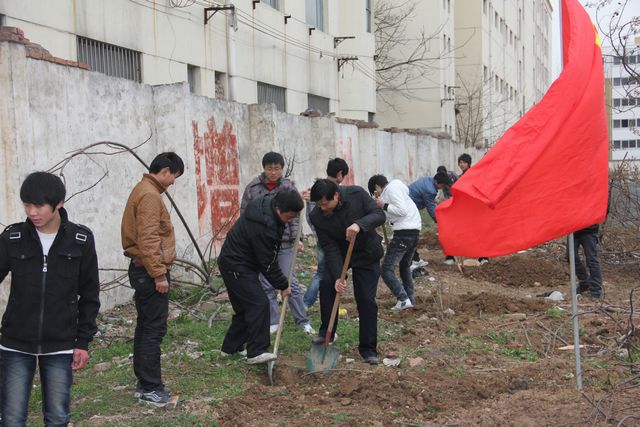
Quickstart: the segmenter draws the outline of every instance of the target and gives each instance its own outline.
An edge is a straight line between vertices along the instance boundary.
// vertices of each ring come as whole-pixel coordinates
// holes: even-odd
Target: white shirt
[[[386,211],[387,218],[392,225],[392,230],[421,230],[422,224],[421,218],[418,210],[414,202],[409,196],[409,188],[399,180],[394,179],[384,188],[380,197],[388,205]]]

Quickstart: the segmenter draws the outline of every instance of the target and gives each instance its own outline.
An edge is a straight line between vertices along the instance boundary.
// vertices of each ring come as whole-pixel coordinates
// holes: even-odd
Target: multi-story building
[[[613,164],[623,160],[637,162],[640,158],[640,83],[623,67],[623,57],[612,54],[605,56],[605,70],[611,91],[608,101],[610,109],[609,120],[610,137],[612,142],[611,146],[610,159]],[[640,35],[626,45],[630,48],[624,50],[626,62],[631,69],[640,71]]]
[[[550,50],[552,11],[550,0],[475,0],[456,2],[455,13],[456,98],[457,128],[457,138],[469,145],[489,147],[534,104],[541,99],[550,84],[551,54]]]
[[[374,68],[373,63],[374,39],[372,32],[372,0],[297,0],[293,1],[277,0],[74,0],[3,0],[0,4],[0,24],[21,28],[32,42],[40,44],[57,57],[87,63],[96,71],[153,85],[188,81],[192,92],[199,95],[222,98],[243,103],[274,103],[279,110],[297,114],[310,107],[326,113],[333,112],[342,117],[365,120],[370,119],[376,109]]]
[[[395,47],[389,52],[392,64],[403,71],[396,74],[391,81],[385,81],[378,90],[378,96],[376,120],[382,127],[416,128],[455,135],[455,58],[457,54],[454,49],[454,14],[457,2],[466,4],[469,0],[435,0],[429,1],[377,0],[387,7],[377,9],[378,14],[387,15],[394,14],[402,18],[398,27],[403,33],[394,32],[392,36],[378,32],[377,41],[379,45],[390,44]],[[408,61],[414,61],[412,65],[406,66],[402,70],[398,65]],[[384,20],[387,16],[379,16],[377,19]],[[385,75],[380,74],[378,79],[384,79]]]

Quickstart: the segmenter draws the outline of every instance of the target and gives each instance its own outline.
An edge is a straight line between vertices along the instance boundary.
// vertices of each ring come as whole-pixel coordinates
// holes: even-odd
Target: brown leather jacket
[[[151,277],[155,278],[163,276],[168,271],[170,264],[176,259],[175,237],[170,215],[162,199],[162,194],[165,190],[159,182],[150,174],[144,174],[142,179],[133,189],[127,201],[123,215],[121,226],[121,238],[125,256],[132,258],[134,261],[143,265]]]

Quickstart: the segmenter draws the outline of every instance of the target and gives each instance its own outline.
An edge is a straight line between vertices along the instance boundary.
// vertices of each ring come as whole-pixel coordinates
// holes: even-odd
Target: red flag
[[[605,109],[603,64],[599,37],[587,13],[577,0],[563,0],[563,23],[564,69],[542,99],[502,136],[488,153],[459,179],[452,188],[453,197],[436,208],[440,243],[447,255],[485,257],[504,255],[528,248],[602,221],[606,217],[608,181],[608,136]]]

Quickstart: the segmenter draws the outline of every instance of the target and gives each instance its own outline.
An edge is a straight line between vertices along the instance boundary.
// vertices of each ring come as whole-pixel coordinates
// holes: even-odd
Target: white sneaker
[[[420,259],[419,261],[412,261],[411,265],[410,266],[410,271],[412,272],[416,269],[422,267],[426,267],[424,266],[428,265],[428,261],[425,261]]]
[[[453,265],[455,261],[454,257],[446,257],[444,261],[445,264],[448,265]]]
[[[220,351],[221,356],[223,357],[227,357],[231,356],[235,354],[238,354],[244,357],[248,356],[247,355],[247,351],[246,350],[242,350],[242,351],[235,353],[227,353],[223,351]]]
[[[302,328],[305,333],[311,335],[315,335],[316,333],[316,332],[309,322],[303,325],[303,328]]]
[[[413,307],[413,305],[410,300],[410,299],[400,301],[400,299],[394,307],[392,307],[392,310],[396,310],[398,311],[408,309]]]
[[[270,334],[273,334],[277,332],[279,328],[279,325],[277,324],[273,324],[275,325],[270,325]]]
[[[247,364],[257,364],[264,363],[277,359],[276,355],[272,353],[265,352],[257,356],[247,359]]]

